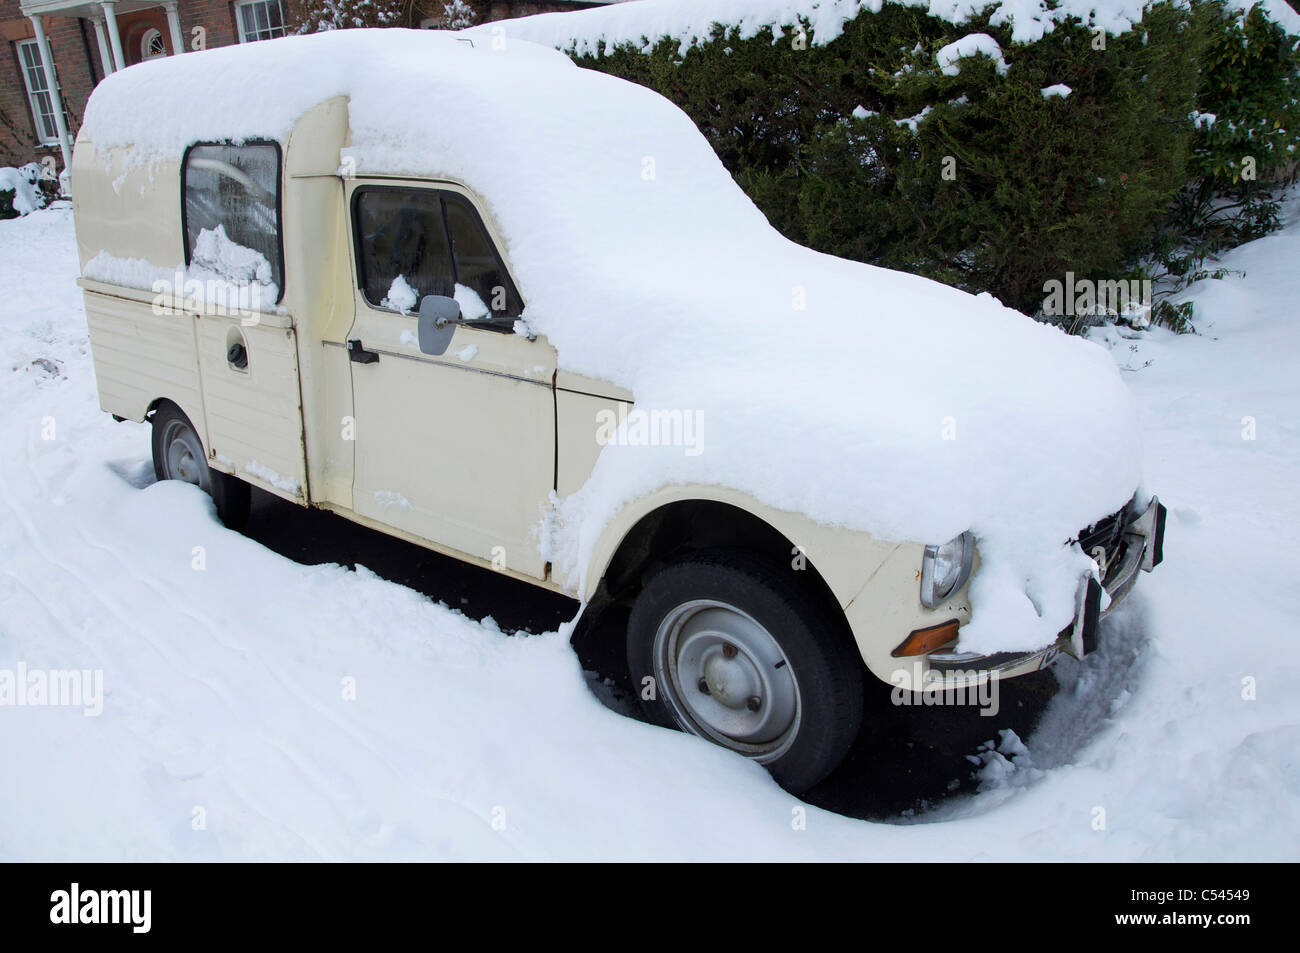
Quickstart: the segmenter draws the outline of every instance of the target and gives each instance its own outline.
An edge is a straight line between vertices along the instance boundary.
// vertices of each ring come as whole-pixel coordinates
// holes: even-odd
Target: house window
[[[286,36],[285,21],[281,0],[249,0],[237,5],[236,10],[239,25],[241,42],[249,42]]]
[[[141,58],[145,60],[168,55],[161,31],[155,28],[148,28],[141,38]]]
[[[25,40],[17,43],[17,49],[34,121],[37,136],[42,144],[54,144],[59,142],[59,136],[57,122],[53,107],[53,101],[48,87],[39,45],[36,40]]]

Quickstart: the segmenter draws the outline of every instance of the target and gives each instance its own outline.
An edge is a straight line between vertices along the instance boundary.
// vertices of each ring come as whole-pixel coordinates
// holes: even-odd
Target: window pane
[[[34,89],[44,89],[44,76],[38,46],[34,40],[21,46],[24,61],[24,65],[28,72],[28,78]]]
[[[361,287],[368,302],[377,307],[387,297],[395,278],[401,276],[416,293],[418,299],[428,295],[454,296],[454,279],[438,193],[424,190],[368,189],[358,192],[356,203],[356,223]]]
[[[58,136],[57,123],[54,116],[53,109],[48,92],[41,92],[35,95],[36,111],[39,117],[40,133],[46,141],[56,140]]]
[[[236,244],[258,252],[270,263],[273,283],[283,291],[283,264],[280,256],[278,206],[279,184],[279,157],[277,148],[270,144],[238,145],[202,145],[191,148],[187,156],[184,174],[184,191],[187,252],[192,256],[197,238],[202,230],[223,226],[227,238]]]
[[[286,35],[283,8],[280,0],[255,0],[238,6],[241,39],[248,42],[279,37]]]
[[[457,282],[474,291],[495,317],[518,317],[522,312],[522,304],[486,230],[472,206],[462,197],[448,192],[445,196],[448,226],[454,248]]]

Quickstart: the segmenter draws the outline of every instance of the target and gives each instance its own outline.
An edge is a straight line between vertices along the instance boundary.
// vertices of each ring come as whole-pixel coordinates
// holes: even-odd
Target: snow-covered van
[[[574,65],[557,51],[494,36],[355,29],[154,59],[107,77],[92,95],[74,153],[72,187],[85,302],[101,405],[117,418],[151,422],[156,476],[199,485],[232,527],[245,518],[252,486],[578,599],[587,618],[615,604],[630,609],[626,640],[634,690],[651,720],[696,734],[764,764],[793,791],[814,785],[840,761],[859,728],[866,692],[972,686],[1041,669],[1063,652],[1081,656],[1096,647],[1098,621],[1161,556],[1164,508],[1140,489],[1140,451],[1133,402],[1106,352],[1000,306],[924,279],[818,254],[781,238],[736,185],[687,116],[651,91]]]

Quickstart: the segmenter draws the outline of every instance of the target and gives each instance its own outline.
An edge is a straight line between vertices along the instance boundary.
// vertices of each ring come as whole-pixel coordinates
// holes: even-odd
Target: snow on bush
[[[939,544],[970,528],[977,536],[982,566],[972,584],[973,621],[963,630],[963,647],[981,651],[1027,649],[1049,644],[1074,615],[1076,587],[1091,561],[1067,540],[1128,502],[1140,479],[1140,450],[1133,403],[1109,356],[1097,346],[1036,323],[985,295],[975,297],[926,279],[818,254],[782,238],[737,186],[689,118],[665,99],[641,87],[575,66],[559,52],[515,41],[503,52],[433,31],[385,30],[319,34],[150,61],[104,79],[88,103],[82,134],[101,150],[122,146],[126,162],[176,167],[187,144],[196,140],[285,137],[297,115],[336,94],[349,97],[350,145],[344,149],[358,173],[446,176],[482,195],[497,220],[527,304],[526,321],[556,347],[562,367],[631,389],[643,411],[690,412],[707,421],[708,443],[696,456],[672,446],[607,445],[585,487],[558,503],[556,517],[542,530],[546,558],[582,577],[603,526],[627,502],[669,484],[733,487],[777,508],[892,540]],[[420,102],[429,121],[413,121],[408,103]]]
[[[451,0],[443,4],[442,20],[444,29],[459,30],[468,27],[475,23],[477,19],[475,12],[464,0]]]
[[[0,168],[0,194],[13,193],[7,203],[15,215],[26,215],[49,204],[49,199],[39,183],[50,175],[41,164],[33,162],[17,168],[11,167]],[[0,217],[9,217],[4,209],[0,206]]]
[[[806,23],[812,31],[811,43],[826,44],[839,36],[845,24],[864,10],[880,12],[885,0],[638,0],[591,10],[544,14],[477,27],[471,33],[504,29],[507,35],[582,54],[595,54],[622,44],[642,45],[667,35],[678,40],[683,54],[691,44],[709,38],[715,23],[738,27],[740,39],[756,36],[765,27],[783,27]],[[1044,0],[889,0],[894,3],[916,8],[958,25],[993,10],[988,22],[993,27],[1010,25],[1014,43],[1036,41],[1069,17],[1075,17],[1119,35],[1141,21],[1146,0],[1064,0],[1050,8]],[[1247,9],[1258,6],[1294,34],[1300,34],[1300,17],[1282,0],[1227,0],[1231,9]]]
[[[941,48],[936,54],[937,65],[944,75],[957,76],[960,70],[959,62],[962,58],[980,55],[986,56],[994,61],[998,75],[1005,75],[1009,67],[1003,58],[1001,48],[993,37],[985,33],[977,33],[968,35]]]
[[[289,8],[289,32],[308,33],[366,27],[388,26],[397,24],[404,19],[405,5],[403,0],[316,0],[316,2],[295,4]]]

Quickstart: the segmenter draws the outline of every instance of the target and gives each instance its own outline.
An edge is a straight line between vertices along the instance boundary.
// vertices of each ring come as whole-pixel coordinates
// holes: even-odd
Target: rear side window
[[[419,299],[427,295],[451,296],[461,303],[462,313],[471,320],[512,319],[521,315],[524,306],[475,208],[457,193],[428,189],[375,186],[356,190],[353,211],[359,285],[367,301],[373,306],[405,311],[416,311]]]
[[[185,155],[182,178],[186,265],[197,265],[233,281],[244,280],[275,284],[278,301],[284,286],[280,212],[280,150],[276,143],[249,143],[241,145],[223,144],[201,144],[192,146]]]

